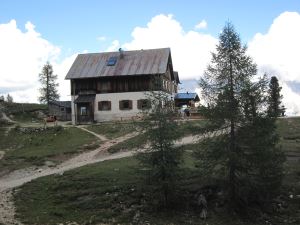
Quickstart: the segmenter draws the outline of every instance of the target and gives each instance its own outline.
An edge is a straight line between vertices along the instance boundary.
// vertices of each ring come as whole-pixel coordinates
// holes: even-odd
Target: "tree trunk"
[[[234,202],[235,197],[236,193],[235,186],[235,172],[236,168],[235,155],[236,148],[235,131],[235,104],[234,92],[233,73],[231,56],[230,57],[230,104],[230,108],[232,112],[231,114],[230,123],[230,140],[229,169],[229,198],[232,203]]]

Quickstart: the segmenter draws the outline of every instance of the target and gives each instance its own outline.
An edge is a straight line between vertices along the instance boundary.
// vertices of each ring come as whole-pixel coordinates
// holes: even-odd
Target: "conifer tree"
[[[48,62],[43,66],[42,71],[39,75],[39,80],[41,84],[39,101],[42,103],[47,104],[49,107],[49,102],[54,101],[59,99],[59,95],[57,90],[58,84],[57,82],[56,84],[57,77],[58,76],[54,74],[53,71],[52,65]]]
[[[182,158],[181,150],[174,147],[174,142],[179,138],[178,125],[175,119],[175,113],[173,107],[173,103],[168,95],[163,92],[158,91],[156,92],[152,92],[148,97],[147,104],[152,107],[143,112],[142,121],[139,122],[139,126],[147,135],[149,146],[144,150],[138,152],[138,159],[145,167],[149,169],[149,177],[151,184],[157,187],[161,202],[164,207],[168,206],[170,203],[170,199],[173,194],[175,182],[178,175],[179,166]]]
[[[277,118],[275,117],[278,117],[284,115],[284,107],[282,104],[282,100],[283,96],[280,93],[282,88],[280,86],[278,82],[278,80],[276,76],[272,76],[269,84],[268,108],[268,110],[269,116]]]
[[[216,53],[212,53],[212,59],[199,83],[204,99],[209,105],[201,111],[210,122],[206,129],[210,133],[201,143],[201,148],[194,153],[200,162],[199,166],[211,175],[216,174],[225,179],[227,196],[230,204],[235,210],[254,202],[253,195],[257,201],[258,197],[264,199],[267,188],[273,185],[273,190],[279,187],[281,179],[283,156],[278,148],[276,148],[277,141],[275,121],[268,117],[263,107],[266,103],[265,93],[267,86],[266,76],[262,78],[257,82],[253,82],[253,76],[256,75],[256,66],[250,57],[246,55],[246,46],[242,46],[240,38],[232,24],[227,23],[219,37],[219,43],[217,46]],[[277,177],[275,183],[271,178]],[[268,165],[268,170],[264,167]],[[264,174],[262,177],[260,173]]]

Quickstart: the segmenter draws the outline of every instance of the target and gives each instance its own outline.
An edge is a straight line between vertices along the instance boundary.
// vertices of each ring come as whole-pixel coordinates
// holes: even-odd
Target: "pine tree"
[[[58,75],[54,75],[52,65],[48,62],[43,66],[42,71],[39,75],[39,80],[41,84],[39,101],[42,103],[47,104],[49,107],[49,102],[54,101],[59,99],[59,95],[57,90],[58,84],[57,82],[56,84],[57,76]]]
[[[178,175],[179,166],[182,158],[181,150],[174,147],[174,142],[179,138],[178,127],[172,102],[167,94],[162,92],[154,92],[149,95],[147,100],[151,106],[151,108],[143,112],[142,121],[138,124],[147,135],[149,144],[145,151],[138,152],[137,156],[141,163],[143,165],[149,169],[149,177],[151,184],[157,187],[161,201],[165,207],[169,205],[170,201],[170,198],[173,194],[175,181]]]
[[[268,107],[268,112],[271,117],[278,117],[284,115],[285,110],[283,105],[282,104],[282,100],[283,96],[280,93],[282,88],[279,85],[278,80],[276,76],[272,76],[270,81],[269,88]]]
[[[225,178],[227,196],[232,207],[236,209],[249,205],[252,200],[251,194],[258,193],[271,185],[268,179],[260,179],[260,172],[265,172],[264,178],[278,176],[278,180],[273,183],[275,191],[280,184],[282,169],[283,156],[276,146],[278,140],[275,131],[275,123],[264,111],[264,106],[266,102],[265,94],[267,86],[266,76],[262,78],[257,82],[253,82],[253,76],[256,75],[256,66],[250,57],[246,55],[246,46],[242,46],[239,36],[236,32],[232,24],[227,23],[219,37],[219,43],[217,46],[216,53],[212,53],[212,59],[210,64],[199,82],[204,98],[209,105],[202,112],[210,122],[206,129],[210,133],[201,143],[201,149],[195,152],[195,156],[199,159],[201,167],[210,175],[215,174]],[[265,165],[269,165],[270,169],[264,169]],[[277,166],[274,162],[280,162]],[[259,194],[261,198],[265,197]]]

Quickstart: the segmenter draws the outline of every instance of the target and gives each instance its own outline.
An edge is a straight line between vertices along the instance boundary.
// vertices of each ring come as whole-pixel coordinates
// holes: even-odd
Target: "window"
[[[141,99],[137,101],[137,105],[138,109],[143,110],[151,108],[151,104],[150,100],[146,99]]]
[[[117,57],[110,57],[108,61],[107,62],[107,66],[114,66],[115,65],[117,61]]]
[[[122,110],[131,110],[132,108],[132,100],[122,100],[120,101],[119,102],[119,109]]]
[[[61,112],[65,111],[63,107],[60,108]]]
[[[87,107],[80,107],[80,115],[84,116],[87,115]]]
[[[109,101],[101,101],[99,102],[98,103],[98,111],[110,111],[111,109],[111,102]]]

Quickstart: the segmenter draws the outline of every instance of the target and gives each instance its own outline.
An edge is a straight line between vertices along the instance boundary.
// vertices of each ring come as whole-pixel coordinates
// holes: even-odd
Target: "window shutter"
[[[108,101],[108,107],[110,111],[111,109],[111,101]]]
[[[137,107],[138,109],[142,109],[142,100],[137,100]]]
[[[123,108],[123,106],[122,101],[119,101],[119,109],[122,110]]]
[[[129,100],[129,109],[132,109],[132,100]]]
[[[98,102],[98,111],[102,110],[102,102]]]

